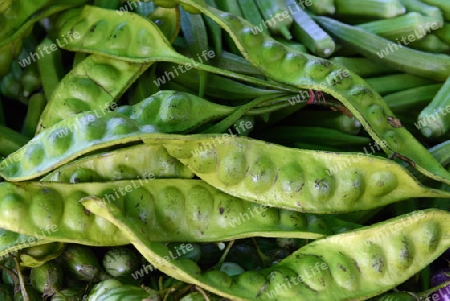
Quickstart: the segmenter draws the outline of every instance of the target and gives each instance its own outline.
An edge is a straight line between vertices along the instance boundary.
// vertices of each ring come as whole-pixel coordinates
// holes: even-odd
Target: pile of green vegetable
[[[94,0],[0,0],[0,226],[0,300],[447,300],[450,288],[447,250],[450,246],[450,135],[450,3],[446,0],[169,0],[142,1]]]

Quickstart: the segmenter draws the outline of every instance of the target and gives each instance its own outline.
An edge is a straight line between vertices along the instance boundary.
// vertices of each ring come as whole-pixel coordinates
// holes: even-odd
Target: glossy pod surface
[[[306,212],[321,213],[335,213],[370,209],[413,197],[450,197],[449,193],[424,187],[419,183],[401,166],[393,161],[360,153],[344,154],[321,152],[289,148],[252,139],[225,134],[220,136],[191,135],[185,136],[164,135],[145,141],[147,143],[163,143],[169,153],[187,166],[199,177],[211,185],[231,195],[265,205]]]
[[[233,112],[234,108],[221,105],[210,102],[205,99],[192,94],[173,90],[162,90],[132,106],[123,106],[117,109],[116,111],[137,121],[141,124],[151,124],[159,128],[164,129],[164,132],[172,132],[183,133],[191,130],[205,122],[224,117]]]
[[[94,112],[88,112],[79,114],[64,120],[40,133],[32,139],[24,146],[4,159],[0,164],[0,174],[6,179],[10,181],[19,181],[31,179],[41,176],[54,169],[87,152],[115,145],[127,143],[140,140],[140,136],[146,133],[153,133],[159,131],[152,126],[148,125],[142,126],[134,120],[116,112],[109,112],[99,115]]]
[[[29,180],[40,176],[83,154],[96,150],[114,145],[140,141],[145,136],[151,133],[183,133],[188,132],[209,121],[225,116],[231,111],[238,113],[247,107],[244,106],[237,110],[209,102],[192,94],[169,90],[165,90],[157,93],[132,106],[122,106],[115,111],[103,110],[95,110],[72,116],[56,124],[37,135],[24,146],[0,162],[0,175],[10,181]],[[21,161],[22,155],[26,158]]]
[[[136,64],[95,55],[91,55],[78,64],[62,80],[57,86],[42,114],[37,129],[37,133],[65,119],[80,113],[94,110],[99,114],[104,114],[116,107],[115,101],[132,83],[132,82],[148,68],[149,64]]]
[[[258,68],[268,77],[278,82],[304,89],[319,90],[330,94],[343,103],[357,118],[375,141],[386,141],[382,148],[388,155],[399,154],[414,164],[419,171],[434,179],[450,183],[450,175],[404,127],[392,121],[397,119],[378,93],[369,86],[363,79],[353,72],[345,69],[327,60],[315,57],[304,53],[294,52],[262,32],[255,34],[253,27],[249,22],[241,18],[206,5],[204,1],[180,0],[180,3],[191,5],[213,19],[230,34],[243,55],[248,61]]]
[[[357,225],[344,222],[336,218],[315,216],[274,208],[268,208],[230,196],[210,186],[201,180],[179,179],[152,179],[143,175],[140,179],[119,182],[67,184],[46,182],[0,183],[0,228],[28,235],[43,236],[39,233],[44,230],[45,240],[80,243],[88,245],[105,246],[123,245],[129,242],[113,224],[83,208],[80,200],[87,197],[98,199],[107,204],[111,203],[130,219],[142,222],[145,226],[144,230],[151,234],[148,240],[162,242],[176,241],[207,242],[242,238],[254,236],[287,237],[314,239],[345,230],[360,227]]]
[[[65,12],[59,18],[58,34],[61,38],[74,31],[80,33],[80,38],[69,42],[61,47],[71,51],[99,54],[113,58],[130,62],[144,64],[162,61],[184,65],[185,70],[198,69],[251,83],[260,86],[278,90],[288,91],[296,93],[298,89],[291,87],[243,75],[202,63],[182,55],[175,51],[167,39],[155,24],[134,13],[123,13],[121,17],[117,19],[117,12],[110,10],[86,5],[82,10],[76,9]],[[198,58],[202,57],[202,61],[208,60],[215,57],[215,53],[211,50],[196,54]]]
[[[233,300],[297,300],[301,301],[320,300],[363,300],[389,290],[402,283],[421,270],[440,255],[450,246],[448,212],[437,210],[418,211],[358,230],[318,240],[305,246],[270,268],[258,271],[248,271],[236,276],[231,277],[220,271],[201,272],[200,268],[192,261],[185,259],[171,259],[171,254],[166,246],[160,243],[152,243],[146,238],[147,232],[142,230],[142,223],[126,218],[121,211],[111,203],[107,204],[91,198],[83,200],[83,205],[94,213],[104,217],[119,227],[146,259],[157,268],[168,275],[180,280],[197,285],[210,291]],[[352,246],[350,252],[348,246]]]
[[[36,236],[41,235],[42,230],[45,234],[45,239],[53,241],[74,242],[98,246],[119,245],[128,243],[128,241],[116,227],[104,219],[84,210],[78,200],[88,195],[89,191],[82,191],[68,185],[63,186],[40,183],[14,183],[2,182],[0,186],[0,228],[23,234]]]
[[[81,158],[63,166],[42,178],[41,181],[53,181],[69,183],[90,182],[97,182],[121,180],[131,180],[139,178],[146,174],[155,178],[192,178],[194,175],[187,167],[168,154],[164,147],[159,145],[148,145],[144,144],[116,150],[110,152],[97,154]]]

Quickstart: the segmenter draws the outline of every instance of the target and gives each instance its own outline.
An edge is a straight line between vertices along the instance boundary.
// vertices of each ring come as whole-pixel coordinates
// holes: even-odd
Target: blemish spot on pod
[[[68,149],[72,146],[73,138],[73,133],[70,131],[63,133],[59,131],[55,131],[50,134],[47,139],[47,149],[49,154],[47,155],[50,157],[58,157],[62,155],[67,152]]]
[[[212,172],[216,170],[217,157],[216,156],[215,149],[213,148],[208,148],[204,147],[203,149],[199,150],[199,152],[194,154],[189,160],[189,164],[196,172],[201,173],[208,173]]]
[[[247,172],[247,160],[243,151],[235,151],[231,150],[227,156],[220,161],[218,176],[220,181],[224,184],[228,186],[235,185],[242,181],[245,177]]]
[[[47,188],[41,188],[38,192],[33,193],[31,201],[30,210],[30,214],[33,221],[36,226],[40,228],[44,228],[49,227],[53,225],[57,225],[62,217],[64,210],[64,202],[61,195],[55,190]]]
[[[222,227],[229,227],[230,223],[233,223],[235,216],[242,214],[242,218],[246,221],[250,220],[250,216],[247,212],[243,212],[249,207],[246,207],[242,201],[232,196],[225,193],[218,193],[214,195],[215,210],[218,215],[215,223]]]
[[[215,270],[211,271],[209,271],[205,273],[203,278],[206,282],[211,284],[215,287],[221,287],[230,288],[233,283],[233,278],[229,276],[223,272]]]
[[[81,141],[85,141],[87,142],[101,139],[105,134],[106,130],[106,126],[104,118],[96,118],[94,114],[89,114],[83,116],[86,121],[81,122],[78,120],[82,118],[77,118],[77,122],[75,122],[74,128],[76,128],[76,139]],[[65,130],[71,130],[70,128]]]
[[[401,271],[407,269],[411,264],[413,260],[414,256],[414,250],[412,245],[408,238],[404,236],[397,235],[393,237],[389,237],[389,243],[386,243],[385,248],[386,246],[386,253],[389,254],[389,263],[390,267]]]
[[[163,98],[160,108],[159,112],[159,116],[162,122],[171,124],[172,123],[178,123],[183,121],[187,121],[191,115],[191,110],[192,106],[191,99],[185,95],[181,93],[175,93],[168,97]]]
[[[305,74],[313,79],[317,80],[318,79],[324,79],[333,69],[333,65],[328,60],[318,59],[313,59],[309,61],[308,61],[304,69],[305,70]]]
[[[128,188],[133,190],[129,191],[124,198],[124,211],[127,217],[131,217],[139,219],[143,224],[149,227],[157,222],[155,218],[155,213],[156,209],[155,200],[152,194],[146,189],[142,187],[149,179],[141,179],[137,180],[133,180],[132,185],[137,187]],[[128,187],[124,188],[126,192]],[[142,181],[144,184],[141,184]]]
[[[186,195],[185,207],[186,209],[186,221],[188,225],[192,230],[197,229],[202,229],[206,228],[213,214],[214,208],[214,196],[204,187],[198,185],[191,188]],[[203,235],[202,231],[199,235]]]
[[[65,83],[69,88],[68,92],[70,96],[77,99],[81,99],[85,102],[93,102],[95,103],[102,93],[101,88],[93,81],[89,78],[85,77],[74,77],[66,80],[68,81]]]
[[[248,47],[249,49],[254,48],[256,49],[261,47],[263,45],[264,41],[265,40],[263,35],[261,34],[254,34],[254,33],[250,27],[244,27],[241,31],[241,39],[246,49]]]
[[[300,212],[287,210],[283,209],[279,209],[280,219],[280,224],[283,228],[290,229],[302,229],[306,227],[307,224],[306,215]]]
[[[110,50],[118,50],[127,49],[131,43],[131,39],[133,36],[130,29],[128,24],[125,22],[121,22],[114,28],[104,43],[104,46]]]
[[[292,162],[285,165],[278,171],[278,177],[276,183],[276,190],[280,190],[280,196],[285,199],[290,199],[293,201],[299,198],[299,196],[302,192],[304,185],[302,170],[300,166],[296,163]]]
[[[372,123],[379,126],[385,123],[387,118],[384,110],[380,105],[376,104],[371,104],[367,109],[367,114],[370,119]]]
[[[333,234],[333,232],[329,226],[320,216],[316,215],[308,215],[307,218],[307,227],[310,232],[312,232],[324,234],[329,235]]]
[[[249,163],[249,168],[244,182],[247,188],[251,191],[257,193],[262,193],[270,189],[274,183],[276,176],[276,168],[272,160],[267,156],[262,156],[253,161]]]
[[[353,203],[354,201],[358,200],[364,191],[365,187],[364,186],[364,178],[362,174],[358,171],[353,169],[349,169],[341,172],[339,176],[336,195],[339,195],[340,201],[344,203],[349,205]]]
[[[112,136],[121,136],[135,132],[139,131],[139,127],[131,120],[121,117],[115,117],[109,119],[107,125],[108,130],[108,134]]]
[[[71,231],[83,233],[89,229],[91,225],[90,213],[86,211],[82,204],[78,201],[87,196],[87,193],[83,191],[76,191],[66,197],[69,199],[74,201],[65,202],[64,215],[62,220],[65,226]]]
[[[266,290],[269,292],[273,291],[277,292],[277,296],[284,298],[290,298],[284,300],[291,300],[295,299],[298,295],[297,291],[292,289],[299,285],[298,276],[293,270],[287,268],[281,267],[277,267],[273,272],[272,270],[268,276],[268,285]]]
[[[334,280],[339,286],[348,290],[355,291],[359,291],[359,282],[358,280],[360,276],[355,264],[353,260],[346,255],[340,252],[332,252],[332,257],[327,260],[329,263],[329,267]]]
[[[45,150],[43,146],[39,143],[35,143],[37,144],[30,144],[26,146],[25,147],[24,152],[20,160],[20,162],[22,165],[24,169],[32,169],[36,166],[40,165],[44,160],[46,156]]]
[[[329,200],[333,194],[335,187],[334,180],[334,176],[324,176],[319,178],[317,174],[316,173],[316,178],[313,183],[311,181],[308,183],[309,189],[312,199],[317,200],[315,201],[323,202]]]
[[[239,275],[236,280],[236,285],[246,291],[257,292],[263,291],[266,286],[266,281],[265,277],[261,274],[255,271],[245,271],[245,272]],[[255,298],[258,296],[254,296]]]
[[[285,57],[287,51],[285,47],[280,43],[273,40],[268,40],[264,42],[265,43],[259,47],[261,47],[260,51],[262,60],[268,63],[275,62],[277,62],[281,60]]]
[[[109,26],[106,20],[99,20],[98,22],[90,26],[82,40],[83,46],[86,47],[94,45],[96,45],[103,39],[106,32],[109,32]],[[60,32],[66,32],[64,31],[60,30],[62,31]]]
[[[299,254],[295,263],[292,267],[297,273],[300,280],[307,286],[313,290],[320,292],[326,290],[333,281],[329,268],[328,264],[324,260],[317,256],[309,255]]]
[[[24,217],[28,216],[27,209],[27,205],[24,200],[19,194],[12,193],[5,195],[2,199],[0,203],[0,212],[1,220],[5,221],[14,225],[19,225],[20,221],[24,219]]]
[[[332,86],[336,89],[343,90],[347,90],[351,87],[353,83],[353,78],[352,80],[351,76],[347,70],[338,69],[333,71],[327,76],[326,81]]]
[[[91,169],[81,168],[82,169],[77,169],[70,177],[68,180],[69,183],[73,184],[85,182],[94,182],[101,178],[101,177],[96,171]],[[66,182],[66,180],[61,178],[60,177],[59,181]]]
[[[398,183],[396,176],[394,173],[387,171],[382,171],[380,172],[376,172],[371,175],[368,181],[368,189],[372,195],[377,196],[381,196],[386,194],[392,191],[397,187]]]
[[[384,244],[382,240],[384,238],[383,233],[379,233],[379,237],[375,242],[370,240],[366,240],[363,242],[361,242],[361,248],[359,249],[357,254],[355,254],[357,267],[360,272],[367,277],[373,277],[379,280],[386,271],[386,261],[384,251],[380,245],[380,244]]]
[[[158,193],[157,200],[158,205],[156,209],[159,222],[160,221],[164,221],[164,228],[168,231],[172,231],[177,234],[180,233],[179,227],[184,227],[182,222],[179,222],[184,220],[185,212],[185,199],[182,191],[174,186],[169,186],[164,188]]]
[[[442,230],[441,226],[438,222],[428,221],[426,222],[419,222],[420,226],[414,233],[413,241],[414,241],[417,250],[424,254],[428,254],[435,251],[441,241],[442,237]]]
[[[364,85],[355,85],[349,92],[350,96],[354,98],[358,103],[361,107],[367,107],[372,103],[374,98],[374,94],[373,91],[366,86]]]

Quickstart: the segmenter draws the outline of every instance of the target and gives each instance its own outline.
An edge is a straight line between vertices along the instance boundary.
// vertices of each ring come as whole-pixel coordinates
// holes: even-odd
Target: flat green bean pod
[[[294,300],[299,301],[322,300],[363,300],[387,291],[402,283],[421,270],[440,255],[450,246],[448,212],[437,210],[418,211],[361,229],[314,241],[290,255],[285,259],[269,268],[258,271],[248,271],[236,276],[231,277],[218,270],[202,272],[197,264],[190,260],[174,258],[167,247],[161,243],[150,242],[148,233],[141,222],[127,218],[122,211],[110,203],[101,202],[97,199],[89,198],[82,201],[83,205],[92,212],[107,219],[116,225],[150,263],[161,271],[176,279],[199,286],[214,293],[232,300]]]
[[[145,64],[160,61],[172,62],[182,66],[185,70],[196,69],[217,74],[251,83],[260,86],[277,90],[287,91],[296,93],[297,89],[236,73],[205,64],[209,60],[214,58],[215,54],[212,50],[194,54],[195,59],[188,58],[175,51],[168,40],[154,23],[136,14],[125,12],[119,19],[114,11],[86,5],[83,10],[75,9],[60,14],[59,20],[58,35],[62,37],[72,32],[80,33],[80,38],[71,40],[66,44],[62,45],[63,48],[72,51],[93,53],[131,62]]]
[[[23,38],[31,33],[33,25],[38,21],[53,14],[82,4],[88,1],[84,0],[65,0],[61,1],[49,0],[38,0],[34,1],[20,0],[14,0],[5,12],[0,14],[0,28],[2,28],[0,35],[0,76],[6,75],[9,71],[12,59],[18,56],[22,48]]]
[[[149,66],[149,64],[136,64],[109,58],[97,55],[91,55],[78,64],[63,79],[57,86],[42,114],[37,129],[37,133],[67,118],[82,112],[95,110],[101,113],[115,107],[114,101],[124,93],[127,89]]]
[[[143,174],[140,178],[134,180],[109,182],[72,184],[49,182],[0,183],[0,228],[22,234],[36,236],[44,231],[46,240],[98,246],[107,246],[122,245],[130,243],[113,224],[85,209],[79,201],[85,197],[99,199],[106,203],[112,203],[131,219],[138,220],[146,225],[145,231],[153,234],[147,239],[160,242],[188,241],[193,242],[210,242],[258,236],[315,239],[331,234],[360,227],[358,225],[345,222],[336,218],[311,215],[274,208],[265,207],[230,196],[199,180],[183,179],[154,179]]]
[[[175,91],[161,91],[132,106],[123,106],[114,111],[95,110],[71,116],[64,120],[43,131],[32,139],[24,146],[11,154],[0,163],[0,175],[12,182],[32,179],[43,175],[75,158],[92,151],[119,144],[123,144],[140,141],[142,137],[151,133],[168,133],[173,132],[182,133],[187,132],[208,121],[227,115],[236,109],[211,103],[194,95]]]
[[[371,88],[362,78],[349,70],[343,70],[332,62],[303,53],[290,51],[287,47],[261,32],[254,34],[252,25],[243,19],[221,11],[207,5],[203,1],[185,0],[179,2],[191,5],[220,24],[232,37],[246,59],[261,70],[267,76],[281,83],[287,84],[302,89],[320,90],[330,94],[343,103],[357,118],[375,141],[386,141],[382,148],[390,156],[397,155],[415,166],[419,171],[436,180],[450,183],[450,175],[406,129],[399,124],[395,116],[378,93]]]
[[[86,212],[78,201],[85,196],[90,195],[89,191],[78,190],[68,184],[59,187],[57,183],[46,184],[39,182],[15,183],[1,182],[0,187],[1,202],[0,207],[2,211],[1,215],[0,228],[22,234],[42,237],[41,232],[45,232],[44,240],[79,243],[93,246],[122,245],[129,242],[116,227],[102,218]]]
[[[143,144],[84,157],[64,165],[41,179],[41,181],[53,181],[69,183],[90,182],[97,182],[121,180],[129,180],[136,179],[144,174],[151,175],[156,178],[192,178],[194,175],[187,167],[168,154],[164,147],[160,145],[151,145]]]
[[[420,184],[400,165],[390,160],[361,153],[336,153],[288,148],[258,140],[224,134],[220,136],[193,135],[189,136],[166,135],[143,141],[147,143],[163,143],[169,153],[187,166],[199,177],[211,185],[233,196],[265,205],[311,213],[339,213],[371,209],[413,197],[450,197],[448,192],[431,189]]]
[[[86,153],[114,145],[123,144],[139,141],[141,136],[147,133],[154,133],[160,131],[151,125],[143,126],[130,118],[116,112],[108,112],[100,116],[92,112],[82,113],[68,118],[38,134],[25,145],[10,155],[0,162],[0,172],[1,176],[10,181],[20,181],[27,180],[39,177],[60,166]]]

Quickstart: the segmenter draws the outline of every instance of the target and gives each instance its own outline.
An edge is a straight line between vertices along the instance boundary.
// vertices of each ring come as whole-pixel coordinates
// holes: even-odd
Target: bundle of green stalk
[[[448,286],[445,250],[449,248],[450,146],[450,2],[443,0],[189,0],[172,1],[78,0],[52,1],[0,0],[0,61],[0,270],[0,300],[301,300],[400,300],[433,299]],[[443,276],[442,282],[433,281],[435,273]]]

